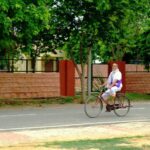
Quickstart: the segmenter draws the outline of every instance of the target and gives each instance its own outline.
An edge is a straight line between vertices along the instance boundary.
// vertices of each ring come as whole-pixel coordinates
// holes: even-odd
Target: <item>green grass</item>
[[[61,104],[78,103],[82,103],[81,99],[81,95],[79,94],[73,97],[61,97],[53,98],[37,99],[0,99],[0,107],[11,106],[40,106],[54,104]],[[132,101],[150,101],[150,94],[143,94],[131,93],[127,93],[126,96]]]
[[[0,99],[0,107],[9,106],[41,106],[53,104],[63,104],[70,103],[74,103],[74,101],[75,97],[59,97],[57,98],[53,98],[37,99]]]
[[[126,93],[126,96],[130,99],[134,101],[150,101],[150,94],[145,94],[131,93]]]
[[[146,137],[138,136],[136,137],[117,138],[107,139],[90,140],[86,140],[70,141],[54,142],[48,142],[40,146],[45,147],[58,147],[60,149],[67,149],[84,150],[92,149],[107,150],[141,150],[145,149],[146,150],[150,149],[150,144],[145,145],[141,145],[143,146],[141,147],[132,146],[135,144],[132,144],[130,140],[134,139],[132,138],[141,139]]]

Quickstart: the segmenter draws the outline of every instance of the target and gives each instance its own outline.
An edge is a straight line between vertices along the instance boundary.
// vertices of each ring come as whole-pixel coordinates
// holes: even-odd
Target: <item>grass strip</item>
[[[61,149],[65,149],[86,150],[90,149],[107,150],[107,149],[114,150],[149,150],[150,148],[150,143],[142,143],[139,145],[138,145],[132,141],[140,141],[138,142],[149,139],[150,141],[150,136],[135,136],[133,137],[126,137],[118,138],[104,139],[88,140],[90,139],[85,140],[71,141],[51,142],[47,142],[40,146],[41,147],[51,148],[53,147]]]
[[[81,94],[77,95],[73,97],[62,97],[45,98],[35,99],[37,98],[33,99],[0,99],[0,107],[11,106],[40,106],[52,104],[61,104],[78,103],[78,104],[82,103],[81,99],[81,95],[79,95]],[[150,94],[144,94],[130,93],[126,93],[126,95],[131,101],[140,102],[145,101],[149,101],[150,103]]]

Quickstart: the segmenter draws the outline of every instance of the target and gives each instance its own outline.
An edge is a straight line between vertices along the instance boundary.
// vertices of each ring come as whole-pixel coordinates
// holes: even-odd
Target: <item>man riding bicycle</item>
[[[113,102],[116,96],[116,92],[121,91],[123,85],[122,84],[122,75],[120,71],[119,72],[118,64],[114,63],[113,63],[112,67],[112,71],[109,76],[107,80],[102,86],[105,86],[107,89],[102,95],[103,100],[106,105],[106,111],[111,112],[109,111],[113,110],[114,106],[109,104],[108,100],[111,96],[112,98]]]

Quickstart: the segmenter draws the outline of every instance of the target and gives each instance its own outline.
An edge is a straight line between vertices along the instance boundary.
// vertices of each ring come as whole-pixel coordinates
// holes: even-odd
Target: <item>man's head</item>
[[[113,62],[112,69],[114,71],[116,71],[118,68],[118,64],[114,63]]]

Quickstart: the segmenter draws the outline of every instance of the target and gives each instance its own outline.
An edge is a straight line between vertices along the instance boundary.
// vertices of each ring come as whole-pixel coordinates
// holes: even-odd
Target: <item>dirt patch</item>
[[[90,139],[90,140],[101,139],[113,138],[122,137],[145,136],[147,138],[132,138],[128,140],[130,140],[132,145],[136,145],[141,148],[144,144],[148,144],[150,140],[150,122],[139,122],[133,123],[135,122],[131,123],[126,123],[107,125],[103,125],[84,127],[77,127],[67,128],[47,129],[41,130],[21,131],[1,133],[0,134],[0,150],[28,150],[35,150],[33,149],[40,150],[50,150],[52,149],[49,147],[40,147],[41,144],[46,142],[63,141],[83,140]],[[52,150],[58,150],[59,148],[58,147],[54,148],[53,146]]]
[[[149,145],[150,147],[150,137],[146,136],[143,138],[133,138],[129,140],[131,143],[131,145],[136,145],[138,147],[144,147],[145,145]],[[150,149],[150,148],[149,147],[149,149]]]

